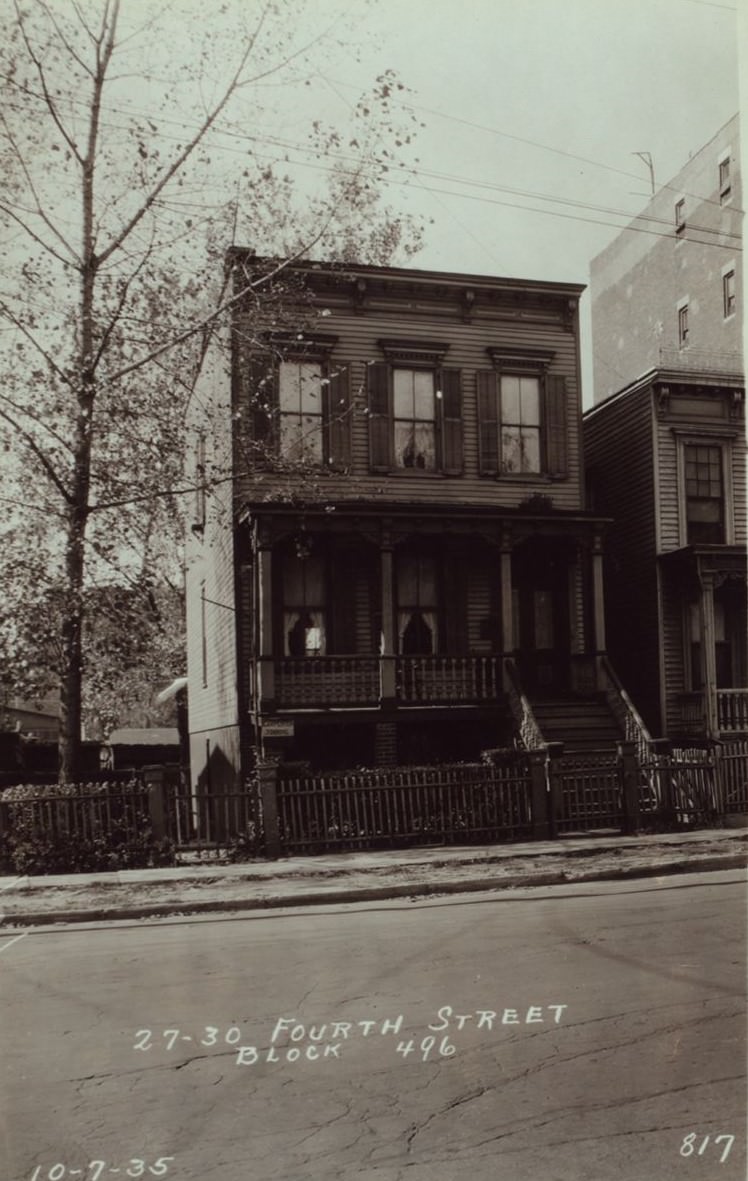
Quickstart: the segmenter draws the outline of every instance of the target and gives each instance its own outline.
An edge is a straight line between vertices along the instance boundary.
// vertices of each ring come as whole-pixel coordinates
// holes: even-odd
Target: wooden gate
[[[549,769],[551,796],[554,818],[554,831],[559,834],[605,829],[623,829],[625,825],[622,762],[616,752],[602,751],[563,755],[550,760]]]

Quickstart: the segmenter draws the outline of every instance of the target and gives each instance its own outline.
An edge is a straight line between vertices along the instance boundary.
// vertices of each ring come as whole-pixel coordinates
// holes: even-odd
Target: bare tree
[[[313,117],[302,142],[269,138],[266,84],[309,81],[313,62],[329,50],[334,26],[319,30],[314,2],[279,0],[209,14],[210,32],[190,46],[176,5],[155,6],[140,27],[127,22],[127,6],[119,1],[15,0],[15,17],[0,50],[2,154],[7,186],[0,210],[6,232],[0,314],[5,321],[0,426],[16,476],[16,528],[33,529],[56,586],[60,625],[57,643],[62,713],[60,772],[64,782],[74,778],[79,760],[87,587],[113,569],[132,573],[133,565],[172,561],[178,522],[175,500],[185,490],[181,469],[184,411],[204,358],[206,334],[245,292],[230,287],[219,257],[247,224],[263,252],[289,258],[316,252],[347,257],[355,250],[373,262],[417,244],[418,230],[380,206],[379,185],[397,150],[406,148],[415,129],[396,120],[392,100],[400,83],[387,71],[346,116],[346,134]],[[322,169],[301,196],[286,163],[296,151]],[[277,269],[247,281],[257,299],[283,297]]]

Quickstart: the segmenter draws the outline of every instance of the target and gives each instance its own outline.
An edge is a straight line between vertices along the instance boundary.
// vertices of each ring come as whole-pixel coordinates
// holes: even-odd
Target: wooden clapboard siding
[[[687,657],[684,632],[684,610],[682,589],[666,576],[662,581],[663,630],[662,641],[663,655],[665,714],[664,733],[677,732],[680,727],[681,709],[678,698],[685,691],[687,683],[685,664]]]
[[[584,420],[585,461],[594,490],[594,511],[614,518],[606,537],[604,558],[607,646],[616,671],[655,734],[660,732],[659,699],[659,628],[656,565],[657,556],[655,523],[656,505],[654,463],[653,414],[650,391],[646,388],[612,399],[587,413]]]
[[[467,625],[469,651],[478,654],[490,654],[495,646],[491,636],[498,640],[498,602],[499,556],[496,551],[490,550],[488,555],[476,554],[468,573]]]
[[[355,315],[350,307],[330,303],[323,329],[339,339],[330,359],[331,366],[348,365],[353,409],[351,417],[351,470],[346,476],[327,471],[322,478],[324,494],[332,498],[375,499],[385,494],[387,499],[421,503],[439,500],[455,503],[515,507],[537,492],[552,498],[553,508],[576,511],[581,507],[581,478],[578,413],[577,339],[575,332],[564,324],[560,315],[538,311],[536,320],[508,319],[491,310],[475,314],[470,323],[464,323],[453,304],[441,307],[432,299],[423,309],[404,299],[392,299],[367,308],[364,315]],[[378,341],[392,338],[449,343],[443,366],[461,371],[463,411],[464,468],[461,475],[446,475],[440,472],[371,472],[369,458],[369,425],[367,411],[367,373],[371,363],[385,360]],[[493,369],[487,348],[504,346],[553,350],[549,376],[565,380],[567,411],[567,475],[558,479],[478,475],[478,429],[476,399],[476,371]],[[240,498],[250,500],[256,488],[267,486],[268,475],[262,474],[255,486],[249,477],[237,482]],[[285,477],[291,487],[293,477]]]
[[[680,538],[680,525],[677,447],[677,440],[669,422],[659,421],[655,417],[656,445],[656,455],[659,477],[659,495],[657,507],[659,518],[659,552],[664,553],[678,548],[686,542]]]
[[[743,423],[740,423],[741,431],[738,439],[734,441],[732,449],[732,471],[734,515],[734,539],[736,544],[745,546],[748,541],[748,527],[746,517],[746,466],[747,450]]]

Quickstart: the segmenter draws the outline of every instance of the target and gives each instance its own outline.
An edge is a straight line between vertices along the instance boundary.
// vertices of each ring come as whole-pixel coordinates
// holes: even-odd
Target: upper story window
[[[735,268],[732,264],[728,269],[723,272],[722,279],[723,303],[723,317],[727,319],[736,313],[736,306]]]
[[[394,433],[394,461],[396,467],[432,470],[436,469],[436,396],[434,371],[428,370],[394,368],[392,376],[393,383]]]
[[[440,472],[453,475],[461,474],[463,466],[462,387],[461,371],[441,365],[448,345],[386,340],[378,343],[388,359],[384,362],[372,362],[367,367],[368,412],[370,467],[377,471]]]
[[[279,434],[279,451],[281,456],[290,460],[323,463],[323,374],[319,363],[295,361],[283,361],[279,363],[278,384]]]
[[[553,355],[529,350],[509,354],[508,350],[490,349],[490,354],[496,367],[494,371],[476,373],[479,438],[479,464],[481,473],[512,477],[544,474],[559,477],[567,475],[567,395],[565,379],[545,372]]]
[[[685,198],[680,198],[675,205],[675,229],[676,235],[682,235],[685,231],[686,226],[685,207]]]
[[[728,203],[731,198],[731,157],[727,153],[719,162],[719,188],[720,204]]]
[[[689,338],[689,313],[688,302],[684,302],[679,306],[677,311],[678,319],[678,341],[680,347],[687,346]]]
[[[279,458],[289,463],[329,467],[338,470],[350,465],[350,384],[348,367],[334,362],[330,356],[336,339],[320,336],[271,340],[276,355],[253,357],[247,373],[248,399],[252,420],[253,461],[258,462]]]
[[[725,542],[725,502],[723,468],[723,448],[718,444],[701,444],[692,443],[684,445],[684,463],[686,506],[686,544],[720,544]]]

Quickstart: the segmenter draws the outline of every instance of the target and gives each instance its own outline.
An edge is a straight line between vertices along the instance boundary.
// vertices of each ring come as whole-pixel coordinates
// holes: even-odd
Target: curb
[[[516,875],[498,880],[485,878],[436,883],[427,882],[342,889],[328,892],[304,892],[288,897],[276,895],[264,898],[224,899],[196,901],[187,905],[178,901],[133,907],[95,908],[87,911],[35,913],[11,918],[8,930],[29,926],[130,920],[178,915],[187,916],[199,913],[260,910],[368,902],[407,897],[412,898],[455,894],[500,891],[538,886],[552,886],[599,881],[619,881],[718,870],[743,869],[748,865],[748,857],[743,853],[723,856],[716,855],[696,861],[692,859],[676,861],[663,865],[627,867],[593,870],[571,876],[561,872]]]

